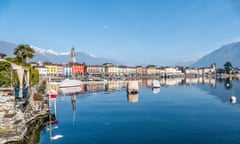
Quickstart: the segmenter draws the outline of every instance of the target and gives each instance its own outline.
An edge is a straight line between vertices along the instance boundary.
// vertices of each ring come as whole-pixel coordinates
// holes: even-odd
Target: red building
[[[69,64],[72,69],[72,75],[84,75],[84,64],[76,63],[69,63]]]

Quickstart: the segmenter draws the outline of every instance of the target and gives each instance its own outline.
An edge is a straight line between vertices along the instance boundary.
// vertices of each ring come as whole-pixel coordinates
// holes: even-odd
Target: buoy
[[[230,102],[233,104],[234,104],[238,101],[237,100],[236,96],[231,96],[230,98]]]

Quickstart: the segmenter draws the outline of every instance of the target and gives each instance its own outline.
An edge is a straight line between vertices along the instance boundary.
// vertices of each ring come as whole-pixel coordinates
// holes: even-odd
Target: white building
[[[39,75],[43,77],[43,76],[47,76],[48,74],[48,69],[46,67],[42,66],[38,66],[34,68],[38,69],[39,73]]]
[[[72,67],[68,66],[70,65],[65,65],[63,69],[64,71],[64,76],[68,76],[66,77],[71,76],[72,76]]]

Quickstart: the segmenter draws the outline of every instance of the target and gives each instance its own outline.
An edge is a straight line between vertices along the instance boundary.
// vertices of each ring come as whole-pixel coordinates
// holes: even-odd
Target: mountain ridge
[[[35,55],[33,59],[29,60],[32,61],[36,62],[40,61],[43,62],[62,63],[66,63],[70,62],[70,51],[68,52],[57,52],[53,50],[40,48],[36,46],[32,45],[30,45],[35,51]],[[101,57],[91,55],[87,53],[77,51],[76,54],[76,58],[77,62],[82,63],[84,63],[92,65],[97,64],[99,65],[105,63],[112,63],[117,65],[121,64],[121,63],[115,60],[113,60]],[[13,51],[14,53],[14,49],[18,46],[16,44],[9,42],[0,40],[0,52],[7,54],[7,57],[11,57],[14,56]]]
[[[224,64],[229,61],[230,62],[232,63],[233,67],[240,67],[240,42],[234,42],[232,43],[226,44],[217,49],[210,53],[206,55],[201,58],[196,62],[192,65],[190,66],[197,67],[207,67],[214,63],[215,63],[217,67],[221,68],[224,67]]]
[[[240,67],[240,42],[235,42],[227,44],[226,44],[206,55],[201,58],[197,61],[190,65],[192,67],[208,67],[212,64],[215,63],[218,68],[222,68],[227,61],[229,61],[232,63],[233,67]],[[44,49],[31,45],[35,50],[36,52],[34,58],[30,61],[34,61],[36,62],[40,61],[44,62],[61,63],[68,63],[70,60],[70,51],[68,52],[57,52],[50,49]],[[77,62],[82,63],[84,63],[92,65],[100,65],[104,63],[112,63],[116,65],[122,65],[121,63],[115,60],[111,60],[106,58],[96,56],[88,54],[88,53],[76,51],[76,56]],[[8,58],[9,57],[15,56],[13,54],[14,48],[18,47],[17,46],[16,44],[9,42],[0,40],[0,52],[7,54]],[[182,64],[184,63],[180,63],[178,64]]]

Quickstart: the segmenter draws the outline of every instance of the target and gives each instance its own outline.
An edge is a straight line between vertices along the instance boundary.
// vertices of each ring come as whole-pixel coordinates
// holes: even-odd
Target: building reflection
[[[71,93],[76,93],[95,92],[99,92],[103,91],[110,92],[121,89],[126,88],[127,84],[127,81],[109,81],[106,83],[98,83],[100,82],[93,83],[95,82],[89,83],[83,83],[81,87],[75,87],[70,89],[68,88],[61,88],[60,90],[57,83],[52,83],[50,86],[50,88],[56,91],[60,92],[60,94]],[[209,77],[199,77],[197,78],[165,78],[159,79],[160,85],[163,86],[176,86],[185,85],[204,84],[209,84],[213,87],[216,87],[216,84],[217,80],[213,78]],[[138,81],[141,88],[142,87],[152,88],[152,84],[153,80],[151,79],[147,79],[145,80]],[[226,84],[226,88],[230,88],[231,86],[231,81],[228,79],[226,79],[225,82]],[[155,92],[157,91],[155,90],[154,90]]]
[[[213,87],[216,87],[216,79],[215,78],[207,77],[201,77],[197,78],[188,78],[184,79],[183,84],[191,85],[194,84],[209,84]]]
[[[88,83],[84,83],[79,87],[65,88],[61,88],[59,89],[57,84],[52,84],[51,87],[53,89],[64,95],[66,94],[71,96],[71,100],[73,112],[76,111],[76,95],[83,93],[90,92],[102,92],[104,91],[109,92],[113,92],[113,91],[126,88],[127,84],[128,81],[109,81],[106,83],[102,83],[98,82],[94,83],[95,82]],[[216,88],[216,79],[212,78],[204,77],[200,77],[198,78],[165,78],[159,79],[159,80],[161,87],[168,86],[193,85],[196,84],[208,84],[212,87]],[[161,89],[159,88],[152,88],[152,84],[153,80],[151,79],[146,79],[148,80],[143,80],[139,82],[141,88],[142,87],[151,88],[153,94],[157,94],[160,93]],[[128,101],[133,103],[137,103],[139,100],[139,94],[128,94],[127,97]],[[231,88],[231,81],[227,79],[225,81],[225,87],[227,88]]]
[[[94,92],[105,91],[105,84],[103,83],[91,83],[87,84],[84,84],[84,91],[87,92]]]
[[[159,79],[160,84],[162,85],[160,86],[173,86],[184,85],[201,84],[201,83],[204,84],[209,84],[213,87],[217,86],[216,85],[216,79],[214,78],[202,77],[199,77],[195,78],[165,78]],[[142,86],[145,87],[152,87],[152,81],[154,80],[150,79],[146,79],[148,80],[142,80]]]
[[[168,86],[181,85],[183,81],[183,78],[166,78],[168,79],[164,79],[160,80],[160,84],[163,85]]]
[[[75,123],[76,111],[77,106],[76,99],[76,95],[77,95],[84,92],[84,85],[83,85],[76,87],[60,88],[59,91],[61,94],[68,95],[71,97],[71,101],[73,114],[73,124]]]
[[[108,91],[109,92],[124,88],[126,88],[127,84],[127,82],[125,81],[111,81],[107,83],[105,87],[105,91]]]

